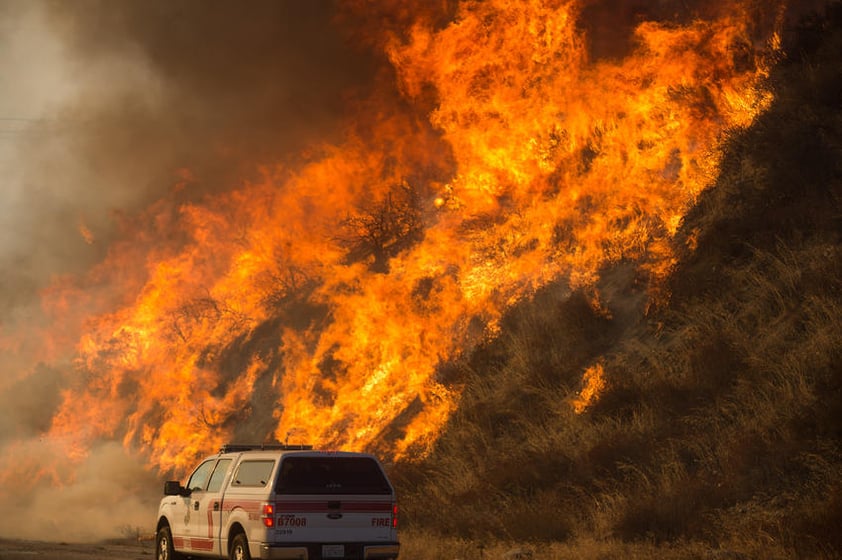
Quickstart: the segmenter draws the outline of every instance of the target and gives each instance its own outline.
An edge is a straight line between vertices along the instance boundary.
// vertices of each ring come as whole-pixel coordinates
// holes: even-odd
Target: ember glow
[[[0,349],[28,366],[9,375],[16,380],[37,375],[39,362],[67,371],[60,404],[43,436],[73,460],[82,460],[98,441],[117,441],[161,471],[183,474],[197,457],[230,440],[281,440],[339,449],[379,448],[395,459],[422,458],[459,402],[459,389],[437,380],[438,367],[495,333],[503,312],[548,282],[566,279],[572,288],[593,285],[602,266],[622,260],[635,263],[654,288],[669,273],[674,262],[671,244],[684,215],[716,175],[722,134],[747,125],[772,101],[761,82],[776,50],[775,15],[758,18],[756,2],[734,0],[689,12],[685,2],[661,2],[679,14],[638,13],[622,48],[600,52],[599,27],[584,19],[594,1],[492,1],[444,4],[440,13],[407,14],[395,7],[391,25],[380,25],[347,3],[338,22],[359,30],[385,63],[371,98],[350,102],[343,140],[314,145],[281,163],[263,163],[259,176],[231,183],[226,190],[185,198],[196,187],[189,169],[173,170],[172,193],[124,220],[121,237],[88,273],[57,278],[41,297],[50,326],[0,330]],[[603,371],[597,363],[584,374],[583,407],[598,396]],[[79,227],[88,244],[97,239],[85,225]],[[46,469],[47,483],[59,475]]]

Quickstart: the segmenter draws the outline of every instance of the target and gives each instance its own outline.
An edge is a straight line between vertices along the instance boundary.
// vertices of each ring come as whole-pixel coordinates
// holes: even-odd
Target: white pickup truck
[[[308,446],[267,445],[226,445],[215,455],[206,458],[193,472],[184,486],[177,481],[166,481],[157,519],[156,560],[175,560],[187,557],[228,558],[232,560],[265,559],[397,559],[399,552],[397,533],[397,504],[394,490],[378,460],[370,454],[314,451]]]

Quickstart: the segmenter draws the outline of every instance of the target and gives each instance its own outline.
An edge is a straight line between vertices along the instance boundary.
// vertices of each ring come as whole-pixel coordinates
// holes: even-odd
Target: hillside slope
[[[666,543],[697,541],[755,556],[842,556],[842,202],[842,7],[837,3],[783,37],[785,55],[768,78],[776,98],[771,108],[750,128],[728,138],[719,177],[686,218],[678,241],[681,256],[667,285],[653,289],[630,263],[616,263],[595,291],[568,292],[565,284],[552,285],[508,314],[499,337],[442,370],[442,380],[466,387],[459,408],[430,456],[423,463],[395,465],[407,525],[449,535],[543,541],[589,538]],[[580,414],[574,410],[586,369],[593,374],[590,388],[601,391]]]

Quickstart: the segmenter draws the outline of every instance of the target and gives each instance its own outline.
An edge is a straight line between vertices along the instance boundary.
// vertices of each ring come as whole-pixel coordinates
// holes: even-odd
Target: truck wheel
[[[248,542],[245,534],[239,533],[233,538],[229,556],[230,560],[251,560],[249,549]]]
[[[169,526],[165,525],[158,532],[156,538],[156,560],[180,560],[183,556],[174,550],[171,532]]]

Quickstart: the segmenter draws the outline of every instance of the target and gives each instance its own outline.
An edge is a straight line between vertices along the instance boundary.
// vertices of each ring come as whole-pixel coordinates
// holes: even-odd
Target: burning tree
[[[338,239],[347,250],[347,261],[352,262],[362,261],[369,263],[370,270],[380,273],[389,273],[388,260],[419,242],[423,236],[423,227],[419,197],[416,187],[404,181],[389,190],[382,201],[361,209],[342,220],[341,225],[346,234]]]

